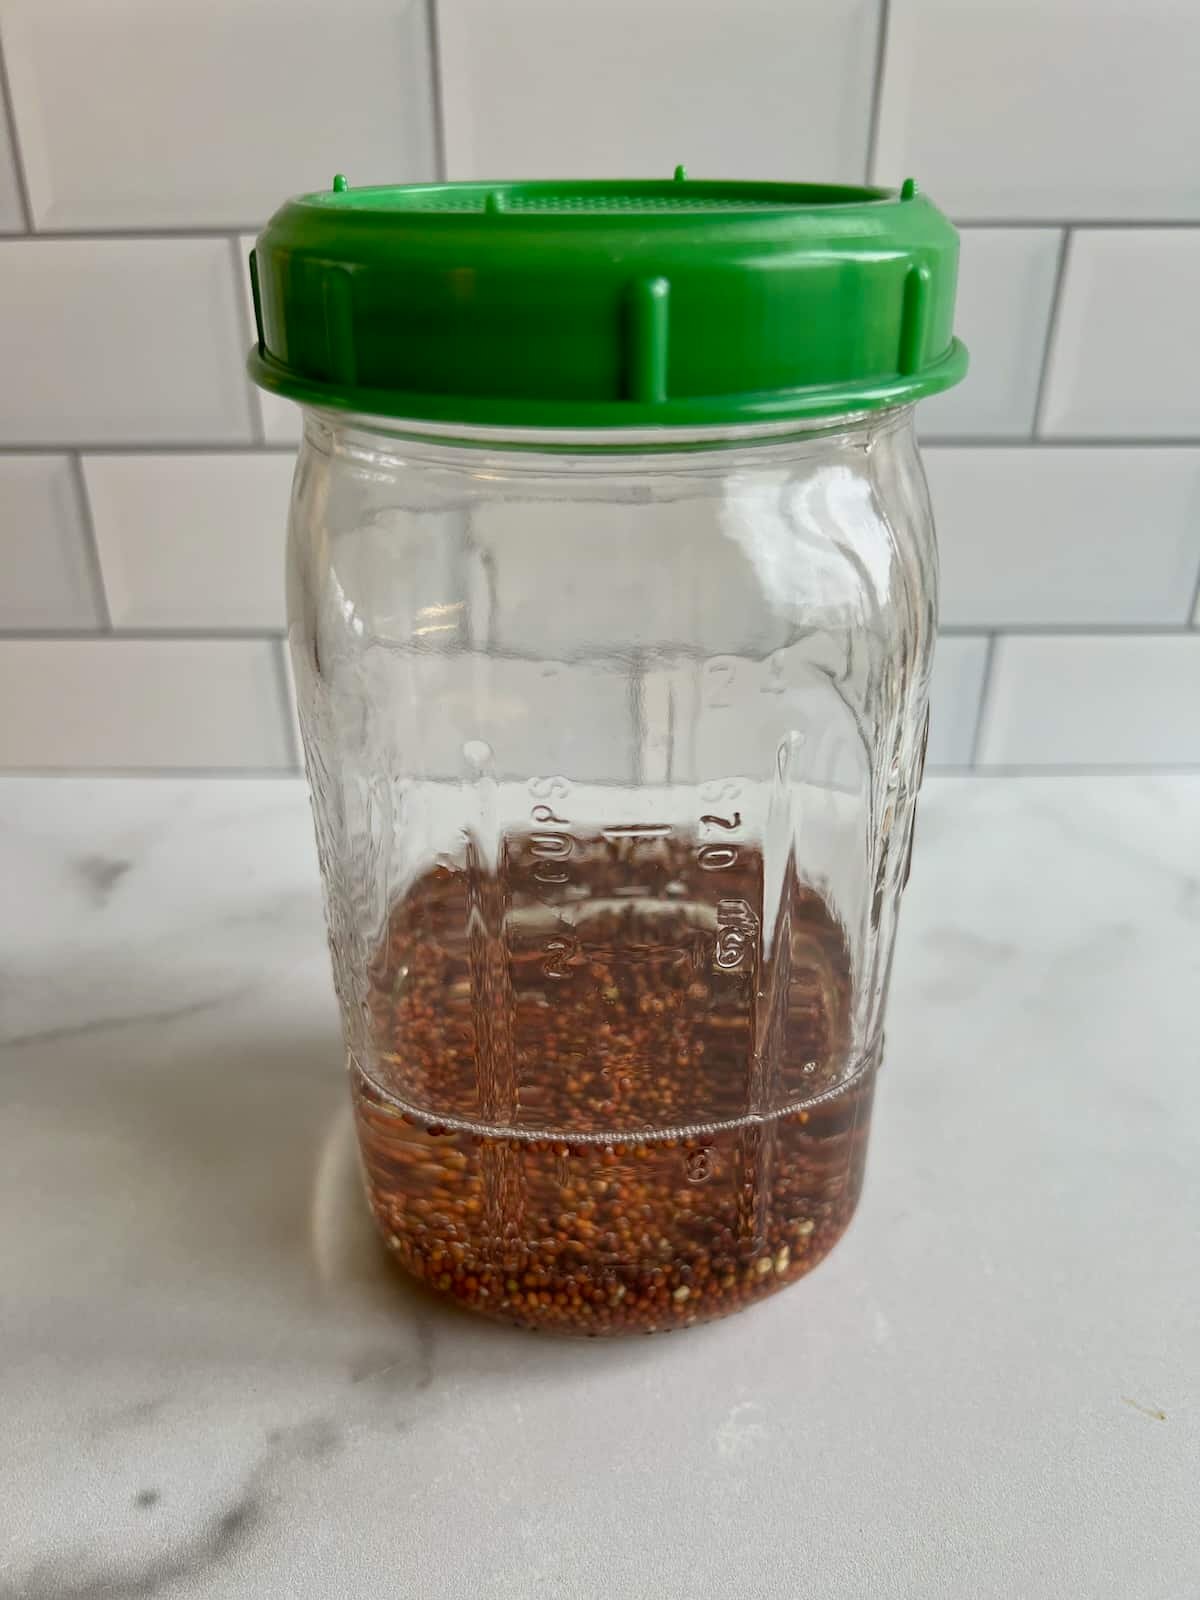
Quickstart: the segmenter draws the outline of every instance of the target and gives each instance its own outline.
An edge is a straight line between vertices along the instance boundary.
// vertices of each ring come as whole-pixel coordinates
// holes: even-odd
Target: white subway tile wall
[[[76,465],[67,455],[0,455],[0,572],[0,630],[96,630],[105,618],[97,583]]]
[[[301,436],[301,410],[299,406],[283,397],[255,387],[254,396],[264,440],[269,445],[290,445],[294,448],[298,446]]]
[[[0,115],[0,234],[18,233],[24,230],[24,216],[14,155],[5,116]]]
[[[1046,340],[1064,235],[1058,229],[970,228],[962,229],[956,326],[971,355],[967,379],[953,389],[922,404],[919,430],[924,438],[996,437],[1026,439],[1033,427]]]
[[[485,0],[437,0],[447,177],[670,175],[677,162],[699,175],[780,178],[817,174],[830,180],[860,181],[866,159],[881,0],[806,0],[801,16],[792,0]]]
[[[334,166],[363,183],[426,179],[434,169],[431,64],[424,0],[287,0],[174,0],[158,5],[138,0],[2,0],[0,12],[6,63],[35,225],[39,230],[258,226],[288,192],[328,185]]]
[[[1132,229],[1079,230],[1072,237],[1064,270],[1060,311],[1050,356],[1042,418],[1042,430],[1050,437],[1077,435],[1120,438],[1200,437],[1200,384],[1195,354],[1200,351],[1200,229]]]
[[[973,354],[969,381],[919,416],[942,543],[944,627],[934,672],[931,766],[1007,768],[1200,765],[1200,392],[1189,353],[1200,347],[1200,26],[1193,0],[809,0],[474,0],[106,0],[0,0],[0,636],[0,765],[20,768],[293,769],[298,755],[282,639],[282,547],[298,409],[248,387],[243,366],[252,326],[245,261],[256,230],[285,195],[327,184],[337,169],[356,182],[471,176],[668,174],[678,161],[697,174],[896,182],[911,174],[963,227],[959,324]]]
[[[914,171],[942,205],[965,221],[1200,220],[1200,167],[1193,156],[1200,139],[1200,37],[1193,0],[891,0],[875,173],[889,183],[897,171]]]
[[[27,240],[0,241],[0,437],[13,444],[80,444],[161,442],[227,443],[252,440],[250,399],[242,368],[246,341],[228,241],[219,238]]]
[[[280,641],[269,639],[118,639],[0,640],[0,744],[6,766],[21,769],[241,769],[288,770],[296,764],[296,753],[288,713]]]
[[[284,580],[284,528],[293,464],[289,454],[206,454],[83,456],[83,470],[109,613],[115,627],[146,629],[283,629],[285,625]]]
[[[943,625],[991,628],[1036,625],[1183,625],[1188,621],[1197,578],[1200,523],[1200,448],[1041,448],[928,448],[924,454],[932,493],[940,521],[941,613]]]
[[[1053,634],[1002,637],[997,641],[978,755],[980,766],[1065,767],[1200,765],[1200,635],[1151,635],[1069,636]]]
[[[931,712],[927,764],[931,767],[967,768],[972,765],[981,702],[991,646],[987,636],[947,636],[938,641],[931,687]]]

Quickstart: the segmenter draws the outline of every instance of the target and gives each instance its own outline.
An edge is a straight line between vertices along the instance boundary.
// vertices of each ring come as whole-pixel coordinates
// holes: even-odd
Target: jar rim
[[[832,440],[840,436],[868,434],[873,438],[911,424],[916,402],[906,401],[881,409],[797,419],[687,427],[573,428],[544,428],[453,423],[342,410],[313,404],[302,407],[306,438],[315,429],[317,443],[323,434],[366,434],[373,440],[393,440],[400,444],[559,456],[578,454],[596,458],[705,453]]]

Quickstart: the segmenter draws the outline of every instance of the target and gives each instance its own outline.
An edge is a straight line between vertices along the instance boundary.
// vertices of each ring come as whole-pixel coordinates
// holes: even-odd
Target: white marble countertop
[[[357,1184],[305,793],[299,781],[7,780],[0,794],[0,1595],[28,1600],[473,1596],[605,1600],[730,1600],[766,1596],[870,1600],[1194,1600],[1200,1593],[1200,1384],[1200,778],[1008,780],[947,779],[927,786],[893,989],[888,1048],[863,1205],[848,1238],[812,1278],[746,1315],[666,1340],[560,1342],[494,1327],[442,1307],[405,1283],[377,1250]]]

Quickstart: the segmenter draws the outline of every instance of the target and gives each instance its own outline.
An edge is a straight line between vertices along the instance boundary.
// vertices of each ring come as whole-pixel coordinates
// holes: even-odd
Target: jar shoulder
[[[397,645],[500,650],[556,658],[586,648],[615,651],[677,646],[708,654],[769,654],[804,632],[904,634],[928,631],[936,606],[936,559],[926,483],[908,427],[834,447],[644,457],[601,465],[581,457],[512,459],[458,452],[455,460],[373,461],[304,444],[298,464],[292,506],[289,598],[292,620]]]

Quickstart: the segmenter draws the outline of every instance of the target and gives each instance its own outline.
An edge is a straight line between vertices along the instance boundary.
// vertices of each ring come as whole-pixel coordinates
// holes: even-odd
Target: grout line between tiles
[[[27,642],[48,643],[85,641],[110,643],[135,642],[171,643],[176,642],[275,642],[285,637],[281,628],[242,628],[217,626],[195,627],[164,627],[158,628],[110,626],[101,629],[21,628],[0,630],[0,649],[5,643]]]
[[[996,762],[981,766],[936,766],[932,761],[927,775],[933,778],[1200,778],[1200,766],[1187,762],[1148,763],[1144,765],[1134,762],[1057,762],[1040,765],[1036,762]]]
[[[1196,630],[1186,622],[1152,623],[1050,622],[1037,623],[993,622],[941,624],[938,635],[945,638],[976,638],[992,634],[1019,637],[1080,637],[1084,638],[1135,637],[1164,638],[1193,636]]]
[[[248,352],[255,341],[255,331],[251,326],[250,310],[246,302],[246,291],[242,276],[243,269],[241,257],[240,236],[231,232],[228,236],[234,275],[234,287],[237,321],[241,336],[243,350]],[[243,379],[250,391],[252,429],[255,435],[255,445],[262,446],[266,444],[265,420],[263,415],[260,390],[249,378],[245,371],[245,359],[243,355]]]
[[[985,449],[994,451],[1039,449],[1045,450],[1079,449],[1132,450],[1191,449],[1200,447],[1200,433],[1195,434],[1153,437],[1122,436],[1102,437],[1075,435],[961,435],[955,436],[923,435],[920,441],[922,450],[971,449]]]
[[[0,457],[28,455],[62,455],[72,451],[82,456],[128,456],[203,455],[220,456],[233,454],[280,455],[295,456],[295,444],[265,443],[240,439],[223,443],[199,443],[182,441],[156,441],[131,444],[62,442],[50,443],[0,443]]]
[[[1052,364],[1064,287],[1073,236],[1072,228],[1066,227],[1059,245],[1042,356],[1032,415],[1031,435],[1036,439],[1042,436],[1048,381]]]
[[[1041,222],[1023,224],[999,222],[962,222],[951,219],[958,233],[984,233],[992,231],[1007,229],[1015,231],[1062,234],[1067,227],[1077,225],[1061,220],[1045,220]]]
[[[1042,778],[1135,777],[1162,776],[1200,777],[1200,765],[1189,763],[1138,764],[1134,763],[1046,763],[990,763],[971,768],[929,765],[929,776],[946,777],[1031,779]]]
[[[27,235],[20,235],[5,239],[4,243],[40,242],[90,242],[137,241],[166,242],[192,240],[218,240],[228,238],[231,234],[256,233],[263,227],[260,220],[241,224],[228,221],[209,225],[181,225],[165,224],[158,226],[141,225],[122,227],[42,228]]]
[[[1028,218],[1000,217],[952,217],[955,226],[960,228],[1029,229],[1067,228],[1073,230],[1113,231],[1166,230],[1200,230],[1200,215],[1190,219],[1172,218],[1136,218],[1114,219],[1045,216]]]
[[[78,502],[84,537],[85,555],[88,564],[94,604],[100,621],[100,637],[111,634],[113,623],[104,576],[92,505],[81,458],[79,451],[71,451],[68,456],[69,468]]]
[[[867,141],[864,180],[867,185],[873,184],[877,165],[881,110],[889,32],[891,0],[879,0],[879,12],[872,86],[872,96]],[[891,174],[892,181],[898,181],[898,175]]]
[[[996,658],[998,651],[998,635],[994,633],[989,636],[976,711],[975,726],[971,743],[969,763],[971,769],[975,769],[978,765],[983,742],[984,724],[988,713]]]
[[[85,766],[0,766],[0,781],[19,779],[115,780],[130,779],[215,779],[224,780],[299,779],[303,774],[299,768],[242,766],[234,767],[140,766],[89,767]]]
[[[9,137],[18,192],[26,234],[34,234],[33,209],[16,117],[15,104],[11,89],[11,80],[8,72],[2,30],[0,30],[0,108]],[[22,237],[5,235],[4,242]]]
[[[431,81],[431,100],[433,119],[435,164],[437,178],[444,182],[447,178],[445,112],[442,79],[442,63],[439,12],[439,0],[425,0],[429,48],[428,52]]]

